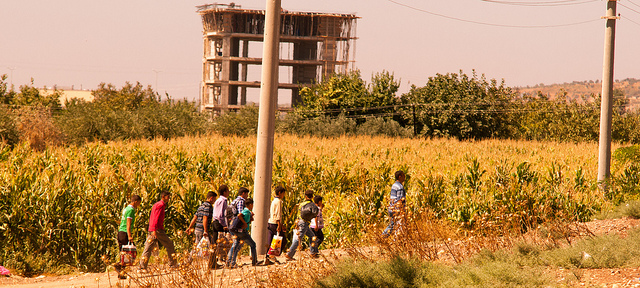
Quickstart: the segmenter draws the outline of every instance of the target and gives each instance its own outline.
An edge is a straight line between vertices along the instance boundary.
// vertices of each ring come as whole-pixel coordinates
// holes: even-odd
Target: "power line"
[[[538,1],[534,2],[516,1],[511,1],[489,0],[482,0],[480,1],[500,4],[518,6],[536,6],[540,7],[547,6],[560,6],[577,5],[594,2],[601,0],[574,0],[552,1]]]
[[[618,3],[618,5],[622,6],[636,13],[640,14],[640,12],[627,6],[622,4],[623,3]]]
[[[636,6],[640,7],[640,5],[633,2],[634,1],[628,0],[626,1]]]
[[[634,21],[627,17],[624,17],[624,19],[633,23],[639,26],[640,26],[640,23]]]
[[[432,15],[449,19],[463,22],[476,24],[490,26],[512,28],[546,28],[561,27],[578,25],[598,21],[601,19],[595,19],[579,22],[562,24],[552,25],[515,25],[499,24],[484,22],[463,19],[461,18],[453,17],[433,12],[418,8],[405,4],[392,0],[386,0],[397,5],[405,7],[414,10]]]

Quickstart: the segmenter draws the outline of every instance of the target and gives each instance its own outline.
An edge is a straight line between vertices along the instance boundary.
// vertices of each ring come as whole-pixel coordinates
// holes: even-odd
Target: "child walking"
[[[310,227],[313,231],[316,237],[316,244],[318,249],[324,239],[324,234],[322,229],[324,228],[323,214],[322,214],[324,206],[323,201],[323,197],[317,194],[313,199],[314,203],[318,206],[318,214],[311,222]],[[312,245],[311,240],[309,245]]]
[[[234,241],[230,250],[227,256],[227,268],[233,268],[237,267],[236,262],[237,255],[240,249],[240,242],[246,243],[250,246],[252,261],[252,266],[258,265],[257,259],[256,244],[249,233],[249,229],[254,213],[252,212],[253,206],[253,198],[248,198],[245,202],[245,208],[237,216],[233,221],[229,230]]]

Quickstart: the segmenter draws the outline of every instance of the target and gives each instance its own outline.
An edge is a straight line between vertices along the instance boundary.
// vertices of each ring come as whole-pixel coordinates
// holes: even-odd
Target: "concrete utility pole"
[[[275,123],[275,114],[277,99],[279,58],[279,35],[281,0],[266,0],[266,10],[264,36],[259,114],[259,119],[257,135],[256,158],[256,164],[254,182],[254,206],[255,220],[252,224],[251,236],[255,240],[258,255],[266,254],[268,245],[267,241],[267,223],[269,215],[271,192],[274,137]]]
[[[599,143],[599,163],[597,180],[601,185],[601,189],[605,190],[607,189],[605,181],[610,175],[611,145],[611,128],[612,116],[613,94],[613,86],[615,39],[615,35],[616,13],[616,8],[617,0],[607,0],[607,11],[606,16],[602,17],[606,22],[604,48],[604,55],[602,89],[601,109]]]

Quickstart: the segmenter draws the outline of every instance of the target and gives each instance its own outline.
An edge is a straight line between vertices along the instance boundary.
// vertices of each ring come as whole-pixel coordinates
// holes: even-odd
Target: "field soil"
[[[557,286],[562,287],[640,287],[640,267],[616,269],[565,269],[548,267],[548,273],[556,275]],[[86,287],[115,287],[118,282],[117,274],[112,271],[101,273],[79,273],[67,275],[42,275],[31,278],[27,278],[14,275],[7,277],[0,277],[0,287],[30,288],[70,287],[75,288]],[[619,219],[596,220],[586,223],[586,227],[596,235],[609,234],[617,234],[624,238],[628,231],[640,225],[640,220],[636,219],[623,218]],[[234,272],[240,271],[240,269],[234,269],[229,277],[230,281],[225,287],[243,287],[241,275],[233,276]],[[246,255],[238,260],[247,266],[250,260]],[[128,281],[120,281],[121,285],[129,284]],[[257,270],[265,269],[268,267],[261,267]],[[347,254],[338,252],[335,254]],[[216,273],[223,273],[221,270]],[[230,273],[227,269],[225,273]]]

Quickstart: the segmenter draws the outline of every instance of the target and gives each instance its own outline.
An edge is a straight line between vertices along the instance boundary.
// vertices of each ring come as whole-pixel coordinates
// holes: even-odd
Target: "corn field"
[[[493,140],[470,142],[442,139],[407,139],[364,137],[346,137],[331,139],[278,135],[275,140],[273,171],[273,185],[283,185],[287,190],[284,213],[287,225],[292,226],[297,215],[295,204],[302,201],[304,190],[311,189],[324,197],[325,241],[322,248],[338,247],[356,242],[366,232],[385,224],[389,188],[396,170],[403,170],[409,175],[404,187],[408,192],[408,206],[413,213],[428,210],[437,218],[470,229],[479,221],[501,224],[500,219],[516,219],[518,224],[507,229],[526,229],[555,217],[587,222],[595,212],[637,197],[639,170],[634,162],[614,160],[611,195],[602,195],[595,182],[597,167],[597,143],[560,143]],[[240,187],[253,188],[256,137],[226,137],[214,135],[163,140],[93,143],[77,147],[51,147],[39,153],[25,144],[14,147],[0,146],[0,263],[25,272],[65,267],[90,271],[104,270],[103,254],[115,258],[117,248],[116,235],[121,211],[130,195],[139,194],[144,199],[137,213],[134,236],[140,246],[145,238],[150,208],[159,198],[161,189],[169,189],[173,194],[166,216],[165,228],[179,251],[192,248],[190,238],[182,234],[208,190],[216,191],[220,184],[230,185],[232,200]]]

